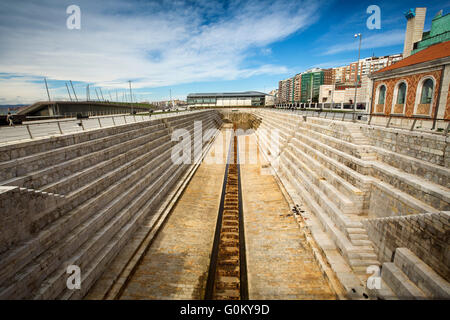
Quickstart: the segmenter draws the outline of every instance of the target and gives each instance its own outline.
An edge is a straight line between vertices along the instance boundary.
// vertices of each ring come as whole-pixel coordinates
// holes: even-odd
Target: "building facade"
[[[318,69],[314,69],[306,72],[302,74],[301,79],[301,103],[318,102],[319,100],[319,96],[320,86],[324,84],[325,74],[324,70]],[[331,74],[330,77],[331,80]]]
[[[265,97],[268,95],[265,93],[254,91],[248,91],[244,92],[216,93],[192,93],[187,96],[187,102],[190,107],[257,107],[265,105]]]
[[[450,98],[449,94],[450,84],[450,41],[445,42],[433,45],[425,49],[371,75],[373,82],[372,88],[371,113],[377,116],[393,116],[397,118],[440,119],[450,120]]]

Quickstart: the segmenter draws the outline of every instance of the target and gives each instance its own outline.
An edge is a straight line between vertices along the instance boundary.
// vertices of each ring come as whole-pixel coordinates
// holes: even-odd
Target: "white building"
[[[256,107],[265,105],[265,101],[267,94],[265,93],[254,91],[248,91],[244,92],[216,93],[192,93],[187,96],[187,102],[190,107]]]

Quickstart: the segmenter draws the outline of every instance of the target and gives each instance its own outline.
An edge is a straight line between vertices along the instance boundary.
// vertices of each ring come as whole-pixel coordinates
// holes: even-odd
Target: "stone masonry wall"
[[[413,132],[406,130],[390,128],[385,128],[377,126],[371,126],[361,125],[361,129],[364,135],[370,139],[371,143],[375,146],[416,158],[449,168],[450,166],[449,151],[447,146],[450,140],[449,136],[446,137],[442,135]]]
[[[0,186],[0,223],[2,230],[0,234],[0,254],[21,241],[26,239],[37,230],[40,229],[39,225],[48,223],[48,220],[52,220],[56,218],[51,213],[52,209],[64,203],[64,196],[43,192],[36,190],[7,186]]]
[[[380,262],[388,262],[393,261],[393,254],[396,248],[404,247],[410,250],[428,265],[437,273],[448,281],[450,280],[450,212],[443,212],[436,213],[426,213],[404,216],[369,219],[363,220],[363,224],[366,228],[369,237],[375,245]]]
[[[396,193],[394,193],[383,185],[376,184],[372,184],[371,189],[369,205],[368,214],[369,217],[380,218],[392,216],[402,216],[414,214],[418,214],[423,213],[424,210],[422,210],[418,207],[412,207],[412,203],[406,203],[399,198]]]

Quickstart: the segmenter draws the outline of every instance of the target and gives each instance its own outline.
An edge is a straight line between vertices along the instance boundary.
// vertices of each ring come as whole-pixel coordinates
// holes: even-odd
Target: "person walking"
[[[13,122],[11,113],[9,111],[6,118],[6,119],[8,123],[9,126],[13,126]]]

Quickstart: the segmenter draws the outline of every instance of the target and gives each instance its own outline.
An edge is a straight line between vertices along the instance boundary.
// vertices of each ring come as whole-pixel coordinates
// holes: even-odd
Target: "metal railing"
[[[387,128],[393,128],[419,132],[424,133],[428,133],[439,134],[447,136],[450,130],[450,121],[446,119],[415,116],[411,118],[407,118],[400,115],[391,115],[387,116],[355,111],[348,111],[340,110],[338,111],[322,109],[317,110],[288,108],[275,108],[276,111],[284,113],[293,113],[307,117],[309,116],[323,118],[331,120],[335,120],[355,122],[364,123],[370,125],[379,126]],[[379,121],[374,121],[375,119]]]
[[[174,117],[179,115],[197,113],[207,111],[205,110],[186,110],[184,111],[178,111],[161,113],[131,114],[127,114],[104,116],[98,116],[87,118],[78,119],[74,118],[67,118],[55,120],[51,120],[33,121],[22,125],[8,126],[0,127],[0,144],[11,143],[27,140],[54,136],[110,127],[129,124],[158,119]]]

